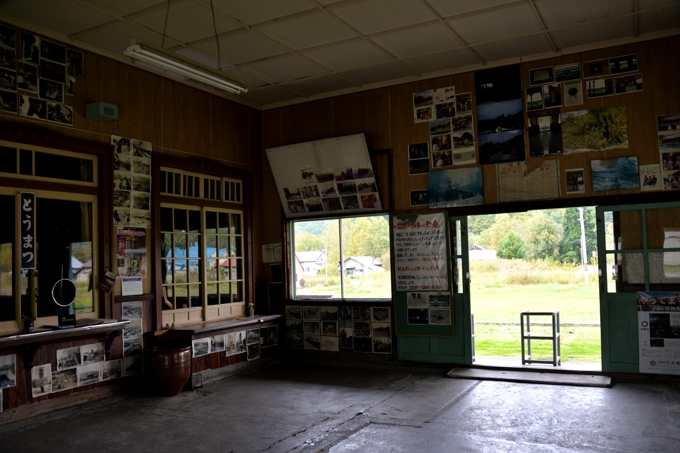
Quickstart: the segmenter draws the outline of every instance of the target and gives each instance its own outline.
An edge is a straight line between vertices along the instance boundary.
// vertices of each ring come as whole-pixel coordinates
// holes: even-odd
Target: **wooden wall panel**
[[[96,121],[87,120],[85,117],[85,109],[87,104],[102,100],[103,84],[102,74],[103,68],[103,57],[89,52],[84,52],[84,74],[78,77],[73,87],[73,96],[65,96],[65,104],[69,105],[73,107],[73,127],[79,129],[101,134],[103,125]]]
[[[211,135],[211,109],[210,104],[212,95],[202,91],[168,79],[163,79],[163,98],[162,125],[163,129],[162,144],[164,148],[186,151],[196,155],[211,157],[210,139]]]
[[[211,150],[210,157],[230,162],[235,162],[246,165],[250,163],[250,133],[249,128],[250,118],[248,112],[250,108],[216,96],[210,95],[210,114]]]
[[[164,104],[163,93],[164,86],[162,77],[137,68],[104,58],[103,63],[103,89],[101,101],[117,105],[119,118],[116,122],[116,134],[122,136],[148,141],[157,146],[162,146],[162,124]],[[113,134],[114,122],[108,122],[103,125],[104,134],[109,135]]]
[[[383,150],[391,147],[389,130],[390,126],[389,89],[384,88],[363,92],[350,94],[333,98],[333,121],[332,136],[341,136],[364,133],[366,138],[368,150]]]
[[[333,126],[332,119],[332,101],[328,99],[285,107],[282,108],[280,119],[281,143],[274,146],[279,146],[311,141],[328,138],[332,137]]]

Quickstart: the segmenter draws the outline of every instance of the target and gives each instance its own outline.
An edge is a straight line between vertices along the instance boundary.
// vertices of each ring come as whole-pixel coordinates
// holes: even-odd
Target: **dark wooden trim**
[[[64,135],[52,130],[44,129],[32,124],[6,122],[3,117],[2,125],[0,123],[0,139],[29,145],[60,149],[91,154],[104,155],[102,154],[110,153],[111,145],[100,142],[89,141],[65,137]]]

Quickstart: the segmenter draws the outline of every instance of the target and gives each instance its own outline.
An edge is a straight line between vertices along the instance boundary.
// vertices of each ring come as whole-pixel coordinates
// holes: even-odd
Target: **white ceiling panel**
[[[553,51],[545,34],[541,33],[535,35],[496,42],[473,47],[473,48],[485,61],[490,62],[511,58]]]
[[[70,0],[37,0],[25,1],[0,2],[0,13],[34,24],[38,26],[64,35],[68,35],[112,21],[112,17]]]
[[[239,94],[238,96],[247,101],[260,105],[265,105],[291,101],[294,99],[299,98],[299,95],[278,87],[274,87],[272,86]]]
[[[481,63],[468,49],[457,49],[459,50],[448,51],[430,55],[411,58],[403,60],[403,62],[414,69],[420,74],[424,74],[448,70],[466,66]]]
[[[457,46],[462,44],[444,24],[437,23],[379,35],[370,39],[389,52],[398,57]]]
[[[75,0],[87,5],[88,4],[94,7],[100,8],[110,12],[117,16],[121,16],[123,17],[159,4],[165,4],[168,2],[164,0]]]
[[[171,6],[168,16],[167,30],[166,34],[183,43],[188,43],[214,35],[214,30],[212,16],[210,9],[192,2],[184,2]],[[133,20],[162,34],[165,26],[166,12],[164,8],[138,18]],[[224,33],[239,28],[241,26],[219,15],[215,15],[215,23],[218,33]]]
[[[276,19],[308,10],[317,8],[311,0],[212,0],[216,9],[223,11],[227,14],[249,25],[260,23],[270,20]],[[208,3],[210,0],[203,0]]]
[[[543,0],[535,2],[536,7],[548,28],[566,24],[574,24],[591,20],[630,12],[634,10],[633,0],[572,0],[568,1],[560,0]]]
[[[157,34],[126,22],[119,22],[111,27],[106,27],[78,38],[81,40],[88,43],[116,53],[122,54],[123,50],[129,46],[131,37],[137,38],[150,44],[159,45],[161,44],[162,37]]]
[[[419,0],[364,0],[356,2],[342,3],[332,7],[331,11],[350,25],[364,34],[370,34],[416,24],[435,19],[438,17]]]
[[[304,51],[303,54],[324,66],[334,71],[371,64],[382,61],[391,60],[391,56],[369,41],[361,39],[357,39],[340,43],[335,45]]]
[[[337,91],[354,87],[354,85],[333,74],[329,75],[312,78],[283,85],[297,92],[301,92],[306,96],[312,96],[323,93]]]
[[[271,22],[257,28],[260,32],[277,40],[289,47],[296,50],[312,47],[356,37],[359,35],[333,16],[321,11],[317,11],[311,13],[295,17],[290,19]]]
[[[292,81],[300,78],[319,74],[327,71],[320,66],[299,55],[284,55],[284,56],[272,58],[242,65],[242,69],[276,83]]]
[[[674,7],[664,8],[640,14],[639,19],[639,33],[644,34],[673,28],[677,29],[680,23],[680,6],[676,6]]]
[[[502,5],[515,2],[518,0],[458,0],[454,1],[448,0],[426,0],[435,10],[441,17],[448,17],[489,8],[491,8]]]
[[[285,48],[254,32],[243,30],[239,30],[223,35],[219,37],[221,54],[222,60],[237,64],[262,59],[281,54],[286,52]],[[211,54],[216,54],[216,43],[210,39],[194,46]]]
[[[528,32],[542,30],[540,23],[530,5],[526,4],[505,7],[481,14],[466,16],[449,21],[453,28],[461,37],[465,42],[470,43],[485,41],[502,37],[516,35]]]
[[[560,49],[583,45],[630,36],[633,36],[634,30],[634,16],[628,16],[610,20],[600,21],[566,29],[555,30],[550,33],[556,45]]]
[[[260,87],[268,84],[269,83],[255,76],[238,69],[226,69],[222,71],[228,75],[232,77],[245,83],[248,88]]]
[[[341,76],[355,83],[360,86],[389,81],[389,80],[402,78],[417,75],[403,65],[397,62],[390,62],[348,71],[338,74]]]

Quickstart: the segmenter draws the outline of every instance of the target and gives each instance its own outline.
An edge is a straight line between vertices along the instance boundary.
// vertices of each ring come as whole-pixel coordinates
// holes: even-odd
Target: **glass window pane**
[[[217,281],[218,277],[218,267],[216,261],[218,260],[214,259],[207,259],[206,262],[206,277],[208,282],[212,282]]]
[[[339,232],[339,220],[300,221],[292,224],[295,255],[294,267],[295,297],[310,297],[319,296],[325,298],[341,298],[339,265],[340,261]]]
[[[169,232],[173,230],[172,223],[173,217],[172,208],[161,207],[161,231],[165,231]]]
[[[232,259],[228,259],[224,260],[219,260],[219,281],[226,281],[230,280],[231,267],[235,263],[232,263]]]
[[[350,219],[342,219],[344,283],[344,298],[391,298],[391,286],[389,266],[389,224],[387,216],[373,216]],[[384,262],[387,268],[383,267]]]
[[[241,215],[239,214],[233,214],[232,212],[231,217],[231,221],[230,230],[232,234],[242,234],[241,229]]]
[[[464,292],[463,279],[463,262],[461,258],[459,258],[454,261],[455,265],[454,273],[455,273],[457,283],[454,287],[454,292],[461,294]]]
[[[235,302],[242,302],[243,300],[243,283],[241,282],[236,282],[231,284],[232,294],[232,301]]]
[[[649,275],[650,283],[655,284],[675,284],[680,283],[680,251],[675,252],[653,252],[648,254],[649,262]],[[671,288],[664,288],[668,290],[671,290]],[[679,288],[674,288],[673,289],[678,290]]]
[[[172,306],[168,306],[168,304],[164,302],[162,305],[162,309],[165,310],[170,310],[175,309],[175,305],[174,288],[173,286],[164,286],[165,294],[167,298],[167,300],[171,305]]]
[[[648,248],[680,248],[680,208],[666,208],[664,209],[650,209],[646,211],[647,234]]]
[[[17,173],[17,148],[0,147],[0,172],[15,174]]]
[[[174,231],[181,232],[187,232],[187,211],[183,209],[174,209]]]
[[[189,285],[191,307],[202,307],[202,299],[201,286],[195,284],[193,285]]]
[[[239,257],[243,257],[242,246],[242,236],[234,237],[232,235],[231,240],[231,256]]]
[[[187,285],[175,285],[175,293],[176,307],[179,309],[183,309],[190,308],[189,294]]]
[[[216,234],[217,230],[217,213],[213,211],[207,211],[206,214],[206,233]]]
[[[226,257],[230,255],[229,250],[229,237],[227,236],[219,236],[218,238],[219,244],[219,248],[218,255],[221,257]]]
[[[201,212],[197,210],[189,210],[189,231],[192,232],[196,232],[196,233],[200,232],[201,226]]]
[[[639,249],[643,248],[642,237],[642,220],[641,211],[636,210],[630,211],[621,211],[605,212],[604,218],[605,222],[606,249],[610,251],[617,250],[624,250]]]
[[[230,284],[226,283],[228,284],[220,284],[219,288],[220,296],[220,304],[224,304],[231,303],[231,299]]]
[[[644,255],[641,253],[621,253],[617,254],[607,254],[607,263],[606,268],[607,272],[608,290],[609,293],[627,293],[640,291],[644,291]]]
[[[38,317],[53,316],[57,315],[57,307],[52,299],[51,292],[54,285],[59,279],[66,278],[70,279],[76,284],[76,300],[69,311],[79,313],[92,312],[94,308],[94,297],[92,277],[93,252],[92,247],[92,203],[42,198],[37,198],[36,207],[40,219],[36,223],[36,227],[38,286]]]
[[[167,193],[166,184],[167,186],[167,172],[161,169],[160,174],[160,178],[159,185],[161,194],[162,193]]]
[[[65,180],[76,181],[93,182],[93,164],[91,160],[42,152],[35,152],[35,176],[53,178]]]
[[[188,268],[186,260],[174,260],[174,272],[175,278],[174,283],[188,283],[187,272]]]
[[[15,197],[2,195],[0,198],[0,212],[7,213],[5,221],[0,222],[0,321],[10,321],[16,319],[16,306],[14,282],[15,271],[14,266],[14,261],[15,221],[14,217],[15,209]]]
[[[187,258],[188,254],[187,253],[187,234],[174,234],[173,237],[175,242],[174,245],[174,250],[173,254],[175,258]]]
[[[189,244],[189,257],[195,258],[200,256],[200,234],[188,234]],[[193,261],[191,265],[198,265],[197,261]]]
[[[228,213],[220,212],[219,215],[218,219],[219,223],[219,233],[222,234],[228,234],[229,232],[229,215]]]
[[[32,162],[33,162],[32,152],[28,150],[20,150],[20,174],[25,175],[33,175],[33,166]]]
[[[244,260],[240,259],[230,258],[231,270],[231,280],[241,280],[244,278],[243,273],[243,261]]]

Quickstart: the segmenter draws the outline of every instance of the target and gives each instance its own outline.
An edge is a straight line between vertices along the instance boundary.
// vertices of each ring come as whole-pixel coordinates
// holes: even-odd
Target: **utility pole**
[[[584,219],[584,207],[579,207],[580,220],[581,234],[581,256],[582,264],[584,275],[585,283],[587,284],[589,283],[587,263],[587,258],[586,241]]]

